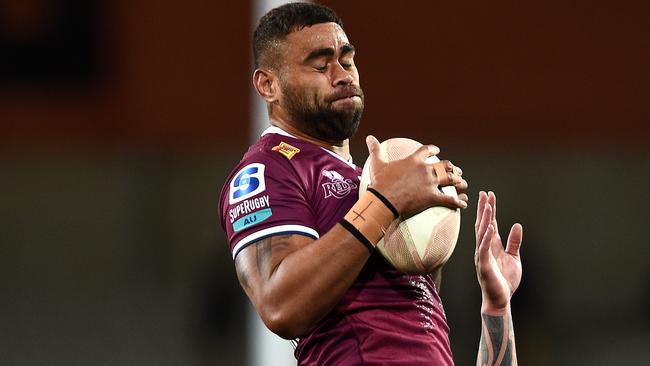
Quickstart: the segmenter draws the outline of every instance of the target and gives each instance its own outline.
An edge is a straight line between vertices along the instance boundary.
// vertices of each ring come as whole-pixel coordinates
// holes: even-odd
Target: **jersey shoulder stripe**
[[[249,245],[270,236],[292,234],[299,234],[311,237],[315,240],[319,238],[319,234],[313,229],[309,227],[301,225],[280,225],[261,230],[253,233],[241,239],[234,244],[232,252],[233,260],[238,253]]]

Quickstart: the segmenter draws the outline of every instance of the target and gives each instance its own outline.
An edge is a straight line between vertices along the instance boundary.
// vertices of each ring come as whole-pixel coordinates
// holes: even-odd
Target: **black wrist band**
[[[358,239],[363,245],[367,247],[367,248],[371,254],[375,251],[375,246],[359,231],[350,223],[347,220],[343,219],[338,223],[340,224]]]
[[[399,213],[395,207],[389,200],[376,190],[375,189],[371,187],[367,187],[367,191],[371,192],[376,196],[390,209],[393,214],[395,219],[399,217]]]

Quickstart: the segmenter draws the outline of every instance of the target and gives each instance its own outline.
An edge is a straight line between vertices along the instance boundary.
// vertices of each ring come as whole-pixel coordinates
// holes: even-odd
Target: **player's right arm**
[[[235,266],[240,283],[266,325],[270,330],[284,338],[295,338],[304,334],[339,302],[357,277],[370,255],[369,251],[355,235],[338,223],[326,234],[315,240],[307,236],[298,234],[286,235],[276,235],[264,238],[242,249],[235,258]],[[369,137],[367,141],[373,166],[371,181],[373,187],[384,196],[402,214],[412,213],[436,205],[443,205],[455,208],[465,208],[468,204],[463,200],[444,195],[438,190],[438,180],[431,165],[424,162],[427,157],[439,153],[437,146],[425,145],[405,159],[388,163],[382,161],[379,157],[379,142],[373,137]],[[451,177],[454,183],[467,185],[460,177]]]

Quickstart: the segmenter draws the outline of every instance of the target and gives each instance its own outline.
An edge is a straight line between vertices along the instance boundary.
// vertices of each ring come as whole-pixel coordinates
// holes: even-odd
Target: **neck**
[[[333,142],[321,140],[308,135],[298,129],[292,124],[280,118],[270,117],[271,125],[275,126],[302,140],[308,141],[333,152],[346,160],[350,160],[349,143],[349,138],[339,142]]]

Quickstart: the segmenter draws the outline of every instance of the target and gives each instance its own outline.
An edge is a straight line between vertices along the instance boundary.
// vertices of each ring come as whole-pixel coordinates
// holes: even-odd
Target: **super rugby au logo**
[[[338,199],[342,198],[348,195],[352,190],[357,188],[357,186],[352,180],[348,178],[344,178],[341,174],[335,171],[325,170],[322,173],[322,175],[330,180],[330,181],[322,184],[323,189],[325,194],[324,198],[330,198],[328,197],[333,196]]]

